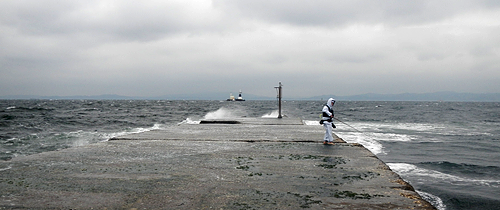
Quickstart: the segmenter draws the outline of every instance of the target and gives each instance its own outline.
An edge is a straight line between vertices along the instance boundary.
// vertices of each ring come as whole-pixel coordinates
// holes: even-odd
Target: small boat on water
[[[226,100],[229,101],[244,101],[246,100],[242,98],[242,92],[240,89],[238,98],[235,98],[232,94],[231,92],[230,95],[229,99]]]

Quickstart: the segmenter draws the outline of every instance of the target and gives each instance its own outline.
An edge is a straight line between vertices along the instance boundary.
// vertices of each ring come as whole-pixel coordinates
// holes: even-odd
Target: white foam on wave
[[[493,134],[486,132],[478,132],[476,128],[463,126],[459,125],[441,124],[439,123],[435,124],[415,123],[399,123],[377,122],[369,122],[367,123],[363,122],[361,123],[357,122],[353,123],[354,127],[359,128],[366,131],[383,132],[391,132],[420,133],[426,133],[444,135],[459,135],[470,136],[481,135],[492,136]]]
[[[442,199],[437,196],[434,195],[426,192],[416,190],[417,193],[425,200],[429,202],[435,207],[439,210],[444,210],[446,209],[446,205],[443,203]]]
[[[422,124],[420,123],[401,123],[389,124],[385,123],[380,126],[385,127],[391,129],[401,130],[416,131],[424,132],[425,131],[432,131],[440,129],[444,129],[445,127],[441,125]]]
[[[0,168],[0,171],[4,171],[12,169],[12,166],[9,165],[7,168]]]
[[[386,154],[386,152],[382,149],[384,148],[382,144],[374,138],[369,136],[364,133],[354,132],[334,132],[336,133],[344,140],[349,143],[358,143],[362,145],[376,155],[379,154]]]
[[[444,173],[435,170],[431,170],[417,167],[416,165],[405,163],[387,163],[388,166],[395,172],[399,174],[404,177],[409,176],[415,177],[416,176],[425,177],[422,181],[429,181],[428,176],[429,177],[439,182],[445,181],[451,184],[456,185],[468,185],[472,184],[476,185],[493,187],[498,188],[500,187],[500,180],[492,180],[476,179],[466,178]]]
[[[133,133],[139,133],[146,132],[148,131],[162,129],[160,128],[164,125],[162,124],[154,124],[152,127],[148,128],[135,128],[128,132]]]
[[[377,136],[366,132],[362,132],[367,128],[361,128],[361,130],[357,129],[362,126],[358,126],[358,128],[353,126],[356,130],[346,125],[339,122],[335,122],[337,128],[332,131],[344,140],[349,143],[358,143],[362,145],[376,155],[379,154],[387,154],[383,149],[383,145],[379,142],[379,138],[385,134],[376,134]],[[303,124],[311,126],[322,126],[319,124],[319,120],[303,120]],[[393,136],[391,133],[387,136]]]
[[[417,136],[408,134],[401,134],[399,130],[422,131],[429,131],[435,129],[440,129],[440,127],[426,124],[406,123],[393,123],[395,124],[380,122],[359,122],[347,123],[335,121],[336,128],[334,132],[343,138],[347,143],[357,143],[361,144],[375,154],[387,154],[384,149],[382,142],[410,142],[418,139]],[[319,121],[311,120],[303,120],[304,124],[313,126],[320,125]]]
[[[436,132],[434,131],[445,129],[445,126],[441,125],[424,124],[418,123],[398,123],[378,122],[355,122],[353,123],[349,123],[354,127],[361,130],[372,132],[385,132],[393,130],[403,130],[407,132],[409,131],[420,132]]]
[[[385,133],[371,133],[367,134],[364,134],[378,141],[392,141],[409,142],[413,140],[414,138],[408,135],[403,134]]]
[[[104,137],[106,140],[103,141],[107,141],[112,138],[115,137],[131,134],[147,132],[153,130],[157,130],[162,129],[164,125],[162,124],[155,124],[151,127],[147,128],[134,128],[130,130],[113,133],[100,133],[97,135]]]
[[[385,154],[387,153],[383,150],[383,146],[378,140],[382,135],[375,136],[364,132],[352,132],[352,129],[345,126],[343,126],[337,125],[337,127],[333,132],[335,133],[348,143],[358,143],[362,145],[376,155],[379,154]],[[318,121],[308,120],[303,120],[304,125],[315,126],[323,126],[319,124],[319,119]]]

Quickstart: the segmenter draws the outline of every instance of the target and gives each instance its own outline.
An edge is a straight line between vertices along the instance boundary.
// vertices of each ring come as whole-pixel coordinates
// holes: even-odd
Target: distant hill
[[[489,102],[500,102],[500,93],[477,94],[473,93],[467,93],[445,92],[437,92],[433,93],[413,93],[391,94],[378,94],[372,93],[356,95],[346,96],[338,96],[326,95],[311,97],[306,100],[326,100],[330,97],[334,97],[338,100],[365,101],[466,101]]]
[[[326,100],[331,97],[332,97],[338,100],[353,101],[462,101],[491,102],[500,102],[500,93],[477,94],[473,93],[440,92],[439,92],[433,93],[414,93],[392,94],[381,94],[371,93],[356,95],[346,96],[324,95],[305,98],[297,98],[284,96],[283,100]],[[26,95],[0,96],[0,99],[46,99],[61,100],[65,99],[76,100],[225,100],[230,97],[228,92],[220,93],[216,93],[177,94],[151,97],[135,97],[116,95],[112,94],[91,96],[42,96]],[[276,97],[269,97],[243,93],[243,98],[247,100],[276,100]],[[236,98],[239,93],[233,93]]]

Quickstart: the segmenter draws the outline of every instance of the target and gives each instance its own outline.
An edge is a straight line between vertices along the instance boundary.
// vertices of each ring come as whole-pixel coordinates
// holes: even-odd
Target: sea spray
[[[178,123],[178,125],[185,124],[200,124],[201,120],[205,120],[224,119],[233,119],[237,118],[246,117],[243,110],[239,109],[222,107],[214,111],[212,111],[205,114],[201,119],[197,119],[194,117],[189,117],[182,121],[182,122]]]
[[[247,112],[241,107],[235,106],[237,107],[222,107],[215,111],[208,112],[202,119],[231,119],[247,117]]]
[[[236,118],[238,117],[235,112],[235,110],[231,110],[227,108],[223,107],[222,107],[217,110],[212,112],[207,113],[203,118],[204,119],[221,119]]]
[[[279,112],[279,110],[275,110],[271,112],[263,115],[262,114],[261,118],[278,118]]]
[[[189,118],[187,118],[181,122],[179,123],[178,124],[178,125],[185,124],[200,124],[200,120],[194,120],[188,117]]]

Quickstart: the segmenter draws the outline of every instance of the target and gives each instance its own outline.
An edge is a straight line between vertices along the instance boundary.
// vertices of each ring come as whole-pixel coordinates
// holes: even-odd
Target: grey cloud
[[[210,6],[204,8],[194,3],[188,4],[180,2],[158,2],[117,1],[35,1],[4,1],[1,5],[9,10],[3,16],[2,21],[5,25],[14,27],[22,33],[28,35],[63,36],[77,36],[74,34],[86,34],[97,38],[101,37],[105,41],[150,41],[159,39],[169,35],[186,32],[193,33],[202,30],[213,30],[219,28],[218,24],[220,20],[215,11],[210,10]]]
[[[84,95],[103,94],[142,95],[146,96],[176,93],[216,92],[233,91],[241,88],[244,92],[272,96],[274,92],[273,86],[282,81],[289,96],[306,96],[326,94],[346,95],[370,92],[391,93],[433,91],[470,91],[485,92],[498,87],[500,76],[497,70],[500,45],[498,16],[500,3],[493,1],[340,1],[280,1],[234,1],[224,0],[202,1],[108,1],[104,0],[74,1],[30,1],[6,0],[0,2],[3,11],[0,15],[0,94]],[[324,85],[331,85],[325,93],[321,92]],[[469,86],[462,85],[465,80]]]
[[[214,0],[216,6],[219,6],[229,11],[234,10],[233,14],[238,14],[250,18],[258,18],[266,21],[296,25],[326,26],[335,27],[343,26],[354,23],[365,24],[374,24],[381,23],[398,26],[398,25],[417,24],[432,22],[442,19],[451,17],[459,13],[476,9],[490,9],[500,7],[500,3],[485,0],[481,1],[452,1],[454,0],[440,1],[427,0],[419,1],[409,1],[387,0],[382,1],[360,0],[345,1],[339,0],[321,0],[317,1],[285,0],[270,1],[264,0],[243,1],[221,0]]]

